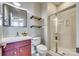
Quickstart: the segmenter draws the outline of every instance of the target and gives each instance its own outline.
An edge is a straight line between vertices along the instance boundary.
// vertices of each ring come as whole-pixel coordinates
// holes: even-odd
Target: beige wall
[[[48,12],[48,16],[49,15],[53,14],[57,12],[57,10],[56,6],[52,3],[47,3],[48,7],[47,5]]]
[[[67,8],[77,3],[73,2],[63,2],[62,4],[57,7],[57,12]]]
[[[50,15],[60,11],[69,7],[72,7],[70,6],[77,4],[74,2],[64,2],[58,6],[56,6],[56,5],[52,3],[48,3],[48,15]]]

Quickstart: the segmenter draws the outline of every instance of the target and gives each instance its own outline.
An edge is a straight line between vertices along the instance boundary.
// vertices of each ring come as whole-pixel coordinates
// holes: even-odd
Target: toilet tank
[[[35,44],[35,46],[40,44],[41,42],[41,37],[35,37],[36,38],[33,38],[32,43],[34,46]]]

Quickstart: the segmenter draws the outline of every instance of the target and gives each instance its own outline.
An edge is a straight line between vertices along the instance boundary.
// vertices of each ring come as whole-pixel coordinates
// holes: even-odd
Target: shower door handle
[[[58,37],[56,35],[55,40],[58,40]]]

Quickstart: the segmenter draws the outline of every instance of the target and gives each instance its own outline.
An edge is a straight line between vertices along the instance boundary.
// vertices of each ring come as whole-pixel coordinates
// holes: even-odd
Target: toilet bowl
[[[39,52],[37,53],[41,56],[45,56],[47,52],[47,47],[45,45],[41,44],[41,38],[39,37],[35,37],[34,39],[33,37],[32,44],[33,46],[31,47],[36,47],[36,53]]]
[[[45,45],[41,44],[37,46],[37,50],[40,56],[45,56],[47,52],[47,47]]]

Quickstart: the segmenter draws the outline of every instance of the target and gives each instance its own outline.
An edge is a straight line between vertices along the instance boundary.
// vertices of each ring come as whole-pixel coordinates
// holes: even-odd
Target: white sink
[[[5,44],[15,42],[19,41],[32,39],[32,37],[28,36],[24,36],[26,37],[10,37],[2,38],[2,43],[1,41],[2,44],[7,43]]]

